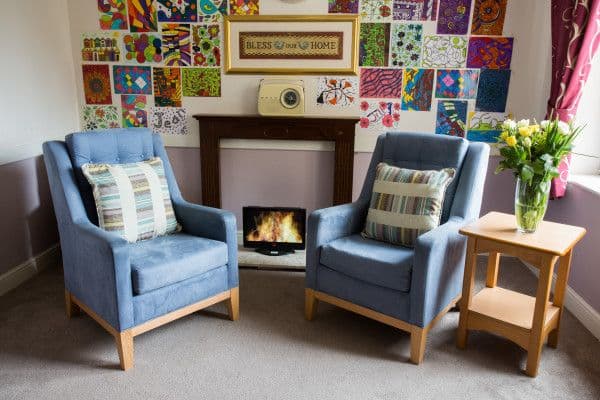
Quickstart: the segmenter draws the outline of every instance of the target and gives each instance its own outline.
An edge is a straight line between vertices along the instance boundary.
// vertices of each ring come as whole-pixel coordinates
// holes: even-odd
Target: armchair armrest
[[[118,331],[123,331],[133,326],[134,320],[133,312],[129,249],[127,241],[116,234],[105,231],[88,221],[74,222],[69,231],[72,237],[62,241],[62,250],[65,254],[64,260],[65,266],[65,279],[68,289],[77,297]]]
[[[307,234],[306,263],[306,285],[310,288],[316,288],[316,269],[319,263],[321,247],[329,242],[339,238],[357,233],[362,230],[367,208],[366,204],[355,202],[317,210],[311,213],[308,219]]]
[[[232,212],[215,208],[194,204],[176,197],[173,201],[173,205],[178,221],[183,226],[183,231],[195,236],[216,240],[227,243],[228,249],[228,282],[230,289],[239,285],[237,252],[238,248],[237,239],[236,218]]]
[[[459,217],[452,217],[447,222],[428,232],[418,237],[416,242],[410,294],[410,323],[424,327],[456,297],[461,294],[466,244],[466,239],[457,231],[467,222]]]

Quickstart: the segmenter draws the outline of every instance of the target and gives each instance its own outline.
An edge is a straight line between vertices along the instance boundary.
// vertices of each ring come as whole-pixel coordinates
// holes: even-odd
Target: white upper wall
[[[41,154],[41,146],[44,141],[54,139],[64,139],[65,135],[79,128],[75,81],[71,59],[71,47],[67,7],[66,0],[41,1],[37,0],[4,1],[0,15],[0,35],[3,39],[1,46],[3,61],[0,65],[0,154],[0,165]]]

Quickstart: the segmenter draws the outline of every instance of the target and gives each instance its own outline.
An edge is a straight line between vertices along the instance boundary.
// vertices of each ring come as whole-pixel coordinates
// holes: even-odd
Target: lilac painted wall
[[[50,195],[48,183],[42,157],[38,156],[20,161],[6,164],[0,166],[0,183],[4,189],[0,201],[0,259],[0,275],[44,251],[54,244],[58,242],[58,233]]]

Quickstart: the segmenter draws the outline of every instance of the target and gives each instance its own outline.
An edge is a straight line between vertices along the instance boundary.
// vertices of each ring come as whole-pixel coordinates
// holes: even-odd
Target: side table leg
[[[488,258],[487,271],[486,282],[486,286],[491,288],[496,287],[497,283],[499,263],[500,259],[500,253],[496,252],[490,252]]]
[[[464,349],[466,347],[468,334],[467,326],[469,309],[472,299],[472,291],[474,284],[476,261],[477,256],[476,251],[476,238],[469,237],[468,239],[463,282],[463,288],[462,297],[460,303],[460,312],[459,325],[457,335],[457,347]]]
[[[553,304],[560,309],[559,312],[557,326],[548,336],[548,345],[553,348],[557,347],[563,308],[564,304],[564,300],[568,279],[572,257],[572,249],[568,253],[560,258],[558,266],[557,277],[554,294]]]
[[[558,257],[554,256],[544,256],[540,268],[539,280],[536,294],[536,298],[528,351],[526,370],[526,374],[532,377],[537,376],[542,346],[544,342],[543,331],[551,285],[551,280],[553,273],[554,265]]]

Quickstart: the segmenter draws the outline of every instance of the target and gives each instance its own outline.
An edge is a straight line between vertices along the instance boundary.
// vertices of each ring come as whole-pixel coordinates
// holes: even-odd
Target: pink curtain
[[[591,67],[591,61],[600,44],[600,0],[551,0],[552,57],[552,78],[550,96],[548,101],[547,118],[558,118],[567,122],[575,116],[580,98]],[[565,195],[571,157],[569,155],[559,166],[560,176],[552,181],[551,197],[556,199]]]

